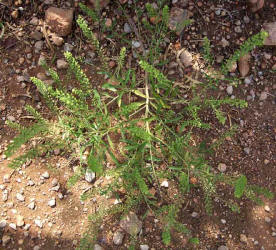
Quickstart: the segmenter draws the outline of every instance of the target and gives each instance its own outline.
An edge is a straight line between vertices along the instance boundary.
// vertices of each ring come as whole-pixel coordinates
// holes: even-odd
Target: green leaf
[[[118,90],[111,84],[107,83],[106,83],[102,85],[102,88],[105,89],[115,92]]]
[[[186,173],[182,172],[181,172],[179,176],[179,180],[180,188],[181,192],[186,193],[190,191],[189,177]]]
[[[95,152],[91,151],[89,156],[88,159],[88,168],[92,171],[96,173],[102,173],[103,169],[103,168],[102,164],[98,161],[99,160],[95,158],[94,153]]]
[[[148,187],[140,173],[138,169],[135,169],[134,175],[136,180],[136,182],[141,192],[145,195],[149,195],[149,191]]]
[[[246,176],[242,175],[236,180],[235,185],[235,190],[234,194],[236,198],[241,198],[244,192],[247,185],[247,180]]]
[[[199,244],[199,239],[196,237],[192,238],[190,238],[189,241],[190,243],[195,244],[197,244],[195,245]]]
[[[162,233],[162,239],[163,243],[167,246],[171,243],[171,236],[170,231],[167,227]]]

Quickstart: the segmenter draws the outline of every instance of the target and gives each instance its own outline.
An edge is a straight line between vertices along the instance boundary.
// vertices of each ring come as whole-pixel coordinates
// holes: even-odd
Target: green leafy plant
[[[110,182],[106,185],[95,188],[80,198],[84,199],[93,195],[113,195],[123,191],[123,203],[106,208],[103,204],[101,210],[90,218],[96,227],[104,217],[111,214],[128,212],[131,208],[144,205],[159,218],[164,226],[162,236],[163,243],[167,246],[172,242],[171,230],[183,233],[190,233],[187,227],[177,219],[181,202],[194,186],[200,188],[203,192],[206,211],[211,214],[214,197],[220,199],[234,211],[240,211],[236,202],[225,200],[217,190],[217,186],[223,183],[234,189],[234,197],[239,199],[244,196],[258,203],[260,194],[271,198],[272,194],[264,188],[249,185],[245,176],[230,176],[216,173],[206,160],[206,155],[222,143],[224,136],[218,139],[217,143],[208,147],[204,142],[194,143],[194,129],[211,129],[211,125],[202,119],[202,112],[211,109],[214,115],[221,124],[225,124],[226,118],[222,110],[225,105],[246,108],[246,101],[228,98],[216,99],[208,94],[208,90],[213,89],[219,80],[206,75],[207,83],[190,80],[191,84],[188,88],[191,99],[184,100],[182,91],[157,68],[153,63],[159,55],[160,44],[167,28],[168,16],[168,7],[164,5],[161,15],[163,19],[160,25],[162,32],[149,46],[151,53],[140,55],[139,66],[143,74],[138,74],[135,68],[125,68],[127,49],[123,46],[117,59],[118,65],[114,72],[108,69],[106,53],[82,16],[78,17],[77,23],[85,36],[92,44],[100,59],[103,74],[109,79],[97,88],[93,86],[76,58],[68,51],[64,55],[79,86],[69,89],[60,79],[57,72],[44,65],[56,84],[51,86],[34,77],[30,78],[53,111],[53,119],[48,120],[33,108],[28,105],[27,109],[38,122],[27,128],[15,123],[8,123],[20,132],[6,150],[6,155],[9,157],[24,144],[33,140],[37,142],[21,155],[10,162],[12,168],[19,167],[31,158],[38,157],[44,152],[50,152],[55,148],[64,148],[64,154],[72,155],[79,163],[78,170],[68,181],[69,187],[83,177],[87,170],[95,172],[97,178],[109,177]],[[175,184],[176,197],[169,197],[160,185],[161,179],[166,179]],[[253,48],[252,43],[259,44],[263,34],[253,39],[230,58],[229,62]],[[206,60],[211,54],[210,43],[205,39]],[[88,232],[81,244],[84,250],[92,234]],[[147,6],[149,16],[160,14]],[[190,235],[190,242],[198,245],[198,240]],[[97,230],[93,230],[93,240],[96,236]],[[89,14],[87,9],[82,5],[82,10]],[[159,207],[160,199],[165,205]]]

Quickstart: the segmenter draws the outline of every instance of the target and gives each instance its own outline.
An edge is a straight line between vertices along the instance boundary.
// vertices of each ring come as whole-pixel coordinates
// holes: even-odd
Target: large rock
[[[142,227],[142,223],[138,218],[136,214],[132,212],[131,212],[123,218],[120,222],[120,227],[123,229],[129,234],[133,236],[135,236],[141,231]]]
[[[46,22],[49,26],[51,30],[51,31],[55,32],[58,36],[66,36],[70,34],[72,29],[73,16],[74,10],[72,9],[65,9],[53,7],[51,7],[46,10],[45,17]]]
[[[267,33],[268,31],[269,37],[267,37],[264,43],[264,45],[274,45],[275,47],[276,43],[276,22],[271,22],[273,23],[265,23],[263,27],[265,31],[266,29]]]

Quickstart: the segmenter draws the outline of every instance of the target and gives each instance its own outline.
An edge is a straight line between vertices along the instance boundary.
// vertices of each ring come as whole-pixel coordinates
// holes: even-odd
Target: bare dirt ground
[[[24,76],[37,76],[46,72],[36,63],[42,54],[49,55],[50,51],[44,38],[37,40],[30,35],[35,26],[29,24],[33,14],[43,20],[45,10],[49,5],[40,1],[24,1],[16,7],[7,2],[4,6],[0,1],[0,19],[10,24],[5,36],[0,41],[0,186],[2,195],[0,201],[0,234],[2,241],[1,249],[75,249],[89,225],[87,217],[100,207],[104,197],[94,197],[83,202],[79,199],[81,194],[92,188],[92,184],[82,180],[69,190],[66,186],[66,181],[75,171],[68,161],[68,157],[60,152],[54,152],[29,163],[18,171],[7,168],[10,159],[5,159],[3,151],[16,132],[5,125],[6,119],[29,125],[32,121],[24,109],[26,103],[38,108],[45,117],[49,114],[35,87],[27,78],[22,81],[17,77]],[[238,124],[238,130],[232,138],[228,138],[210,159],[210,164],[215,168],[221,163],[226,164],[226,173],[244,173],[248,178],[248,182],[269,188],[272,192],[276,192],[276,76],[272,69],[276,62],[276,47],[269,46],[254,50],[250,63],[251,69],[246,81],[234,89],[231,95],[248,101],[248,109],[226,109],[229,118],[225,127],[212,120],[213,128],[209,131],[199,134],[209,143],[229,128],[230,124]],[[182,221],[200,241],[199,245],[193,246],[187,243],[187,238],[174,233],[172,247],[166,248],[161,242],[161,225],[149,215],[143,221],[143,231],[136,246],[146,244],[152,249],[216,249],[224,245],[231,249],[260,249],[271,250],[276,249],[276,200],[265,200],[265,206],[258,206],[246,200],[241,200],[241,214],[235,214],[219,202],[215,202],[214,215],[208,216],[205,211],[200,190],[195,189],[183,203],[181,214]],[[192,54],[199,54],[201,47],[200,40],[204,31],[212,41],[215,58],[231,54],[245,38],[260,31],[263,23],[276,21],[276,2],[272,0],[266,1],[265,6],[260,12],[253,14],[248,10],[244,1],[189,1],[188,7],[193,13],[194,23],[185,31],[182,41]],[[112,238],[114,233],[119,227],[119,217],[111,217],[104,222],[97,240],[104,249],[128,249],[130,239],[126,234],[122,245],[115,246]],[[79,32],[74,32],[65,38],[65,42],[74,46],[74,53],[87,55],[91,48],[85,44],[81,48],[76,46],[81,39]],[[120,31],[126,20],[120,20],[116,12],[116,4],[111,3],[104,12],[109,17],[117,19]],[[116,39],[102,40],[110,50],[110,55],[117,54],[116,44],[121,45]],[[13,19],[9,16],[12,10],[21,5],[24,9],[17,18]],[[72,6],[70,1],[50,1],[52,6]],[[95,66],[86,64],[86,69],[91,78],[95,80]],[[53,61],[62,57],[63,47],[57,47]],[[221,45],[220,40],[227,35],[230,44],[225,49]],[[222,85],[215,95],[227,95],[226,85]],[[36,41],[42,41],[42,48],[36,52],[35,45]],[[222,187],[220,187],[226,198],[234,196]],[[141,207],[136,211],[139,218],[144,214]],[[49,206],[49,201],[54,198],[56,206]],[[105,202],[114,203],[115,197],[110,197]],[[59,70],[62,76],[66,78],[66,70]],[[235,27],[241,27],[242,32],[236,32]],[[266,98],[260,98],[263,92],[267,93]],[[180,1],[176,1],[175,6],[181,7]],[[249,17],[249,22],[245,21],[244,16]],[[177,39],[170,43],[180,43]],[[167,193],[173,192],[169,186]],[[207,120],[212,118],[206,113]],[[207,16],[211,22],[205,22]],[[33,201],[35,206],[29,206]],[[197,216],[191,216],[194,211]],[[130,8],[129,13],[134,16]],[[174,60],[173,55],[169,56]],[[224,11],[225,15],[220,14]]]

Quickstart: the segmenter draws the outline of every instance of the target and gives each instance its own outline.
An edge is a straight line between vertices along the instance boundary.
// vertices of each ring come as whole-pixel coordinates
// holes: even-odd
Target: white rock
[[[53,179],[51,185],[52,183],[52,187],[54,187],[58,185],[58,180],[55,178]]]
[[[132,41],[132,46],[135,48],[139,48],[141,45],[142,44],[138,41]]]
[[[147,245],[140,245],[140,250],[149,250],[149,246]]]
[[[22,194],[18,193],[16,195],[17,200],[21,201],[21,202],[25,201],[25,198]]]
[[[232,95],[233,93],[233,86],[231,85],[229,85],[226,90],[228,95]]]
[[[17,215],[16,218],[16,224],[18,227],[22,227],[25,223],[24,221],[24,217],[20,215]]]
[[[96,176],[95,172],[92,172],[88,167],[86,170],[85,176],[85,180],[90,183],[91,183],[95,180]]]
[[[35,202],[33,202],[35,201],[31,202],[28,206],[29,209],[34,210],[35,208]]]
[[[36,184],[31,180],[29,180],[27,184],[29,186],[34,186]]]
[[[167,180],[165,180],[161,183],[161,187],[165,187],[168,188],[169,186],[169,184]]]
[[[267,204],[264,208],[266,212],[270,212],[270,208]]]
[[[44,179],[48,179],[50,176],[48,172],[47,171],[45,172],[41,175]]]
[[[199,214],[196,212],[192,212],[191,216],[194,218],[198,217]]]
[[[55,198],[53,198],[48,202],[48,206],[53,207],[57,206],[56,205],[56,201]]]
[[[37,219],[34,220],[35,225],[39,227],[40,228],[44,227],[43,226],[43,224],[41,220]]]
[[[17,229],[15,228],[17,228],[15,223],[10,223],[9,226],[11,228],[15,230]]]

